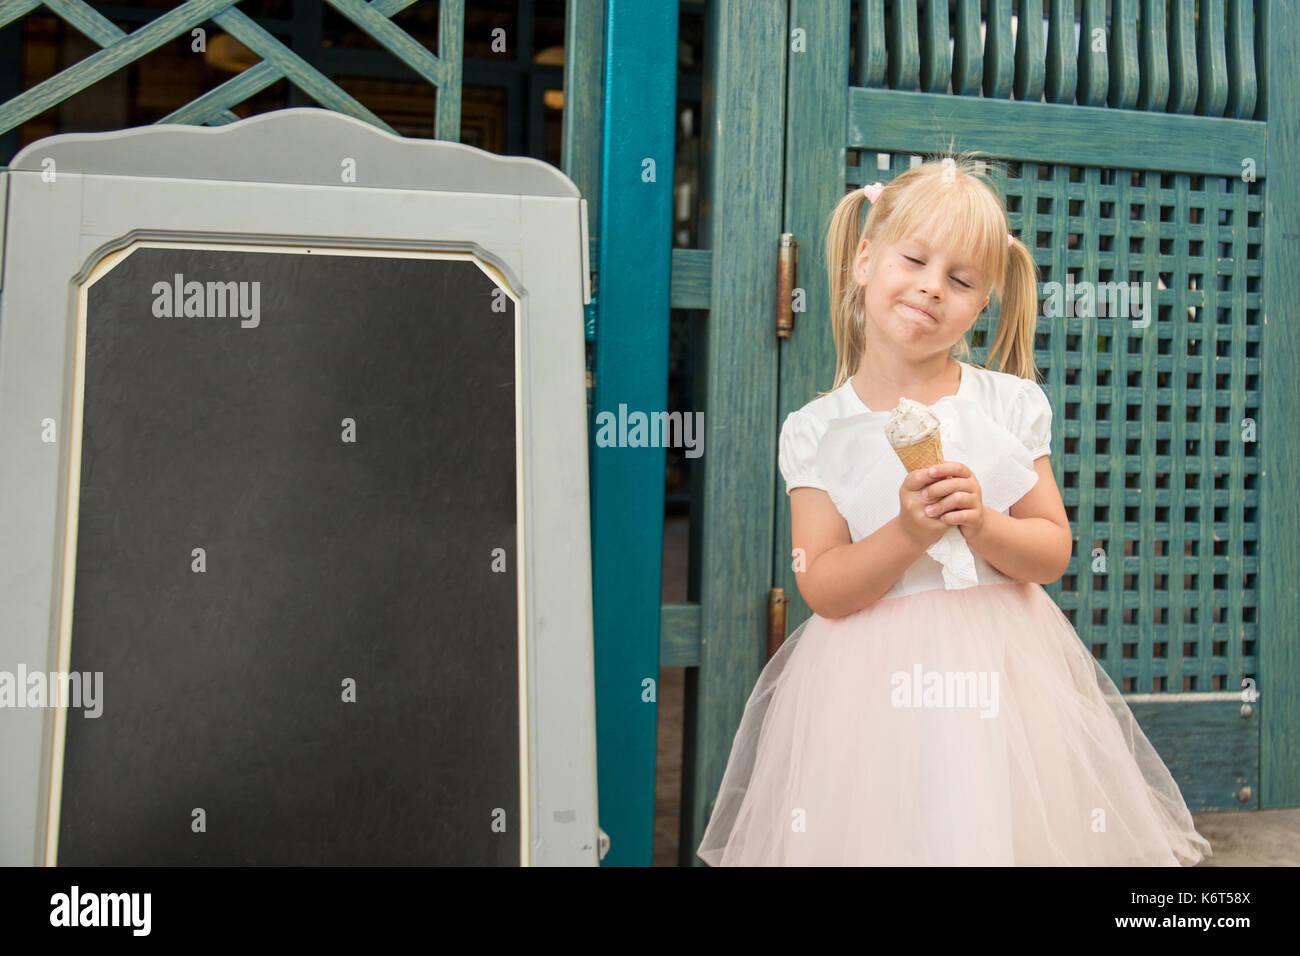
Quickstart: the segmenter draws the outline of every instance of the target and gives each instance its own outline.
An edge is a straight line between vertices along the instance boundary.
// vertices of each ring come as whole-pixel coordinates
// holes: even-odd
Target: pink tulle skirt
[[[933,590],[882,600],[842,619],[812,615],[797,628],[764,669],[746,705],[708,826],[697,853],[709,865],[927,865],[1106,866],[1193,865],[1212,852],[1196,829],[1180,791],[1113,684],[1042,586],[1031,583],[1003,583],[956,590]]]

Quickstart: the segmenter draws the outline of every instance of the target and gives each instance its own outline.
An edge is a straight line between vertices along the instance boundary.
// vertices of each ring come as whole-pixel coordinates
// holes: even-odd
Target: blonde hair
[[[843,197],[831,215],[826,244],[832,327],[837,357],[834,389],[856,374],[864,353],[865,287],[853,280],[853,262],[863,239],[876,251],[913,234],[929,232],[965,237],[972,260],[992,282],[990,293],[1001,305],[998,327],[988,354],[989,362],[997,355],[999,370],[1038,382],[1042,380],[1034,363],[1033,346],[1038,311],[1036,266],[1030,251],[1018,238],[1008,243],[1009,224],[1004,207],[986,173],[987,162],[965,153],[924,163],[897,176],[885,186],[877,201],[872,204],[863,229],[858,227],[862,206],[868,201],[860,187]],[[969,344],[964,335],[949,354],[969,358]]]

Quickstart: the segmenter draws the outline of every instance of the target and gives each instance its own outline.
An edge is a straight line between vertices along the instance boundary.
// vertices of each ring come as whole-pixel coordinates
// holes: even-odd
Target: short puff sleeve
[[[1051,438],[1052,408],[1044,391],[1035,382],[1024,379],[1012,410],[1008,429],[1019,438],[1030,452],[1032,460],[1050,453]]]
[[[796,487],[811,487],[826,491],[826,485],[815,464],[815,458],[824,428],[814,417],[800,410],[788,414],[781,430],[779,442],[779,466],[786,483],[787,495]]]

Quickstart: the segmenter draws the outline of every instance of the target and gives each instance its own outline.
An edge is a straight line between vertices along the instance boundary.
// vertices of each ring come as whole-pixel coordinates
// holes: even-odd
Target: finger
[[[953,472],[952,463],[944,461],[923,469],[918,469],[923,473],[925,482],[934,482],[951,476]]]
[[[947,502],[947,507],[951,507],[951,500],[953,496],[969,492],[959,484],[954,485],[948,481],[936,483],[925,488],[920,493],[921,499],[927,504],[941,504]]]
[[[951,478],[937,479],[927,486],[921,489],[921,497],[926,500],[938,500],[950,494],[964,489],[964,479]]]
[[[967,509],[948,512],[942,515],[940,519],[946,524],[956,525],[973,522],[976,511]]]
[[[975,497],[971,492],[958,491],[947,495],[927,505],[926,513],[930,516],[937,517],[956,508],[969,506],[975,504]]]
[[[909,490],[916,491],[931,483],[935,480],[929,473],[929,468],[921,468],[909,472],[904,481],[904,487]]]

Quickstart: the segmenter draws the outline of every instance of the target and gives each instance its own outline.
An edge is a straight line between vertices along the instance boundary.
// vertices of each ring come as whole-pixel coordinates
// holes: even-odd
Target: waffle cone
[[[933,435],[922,441],[913,444],[893,447],[909,473],[921,468],[925,468],[944,461],[939,432],[937,430]]]

